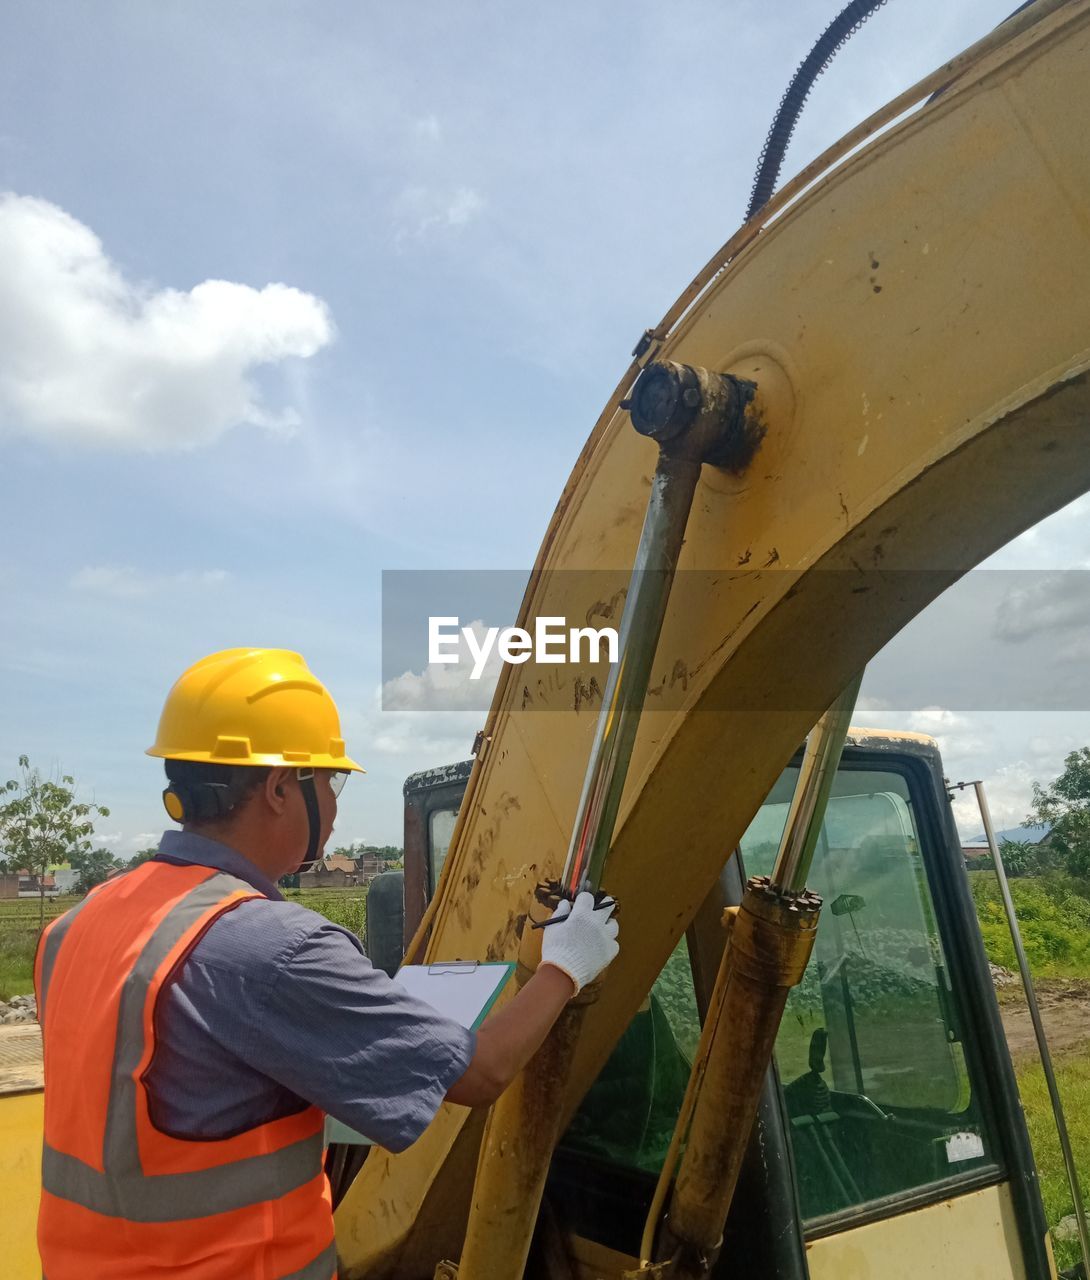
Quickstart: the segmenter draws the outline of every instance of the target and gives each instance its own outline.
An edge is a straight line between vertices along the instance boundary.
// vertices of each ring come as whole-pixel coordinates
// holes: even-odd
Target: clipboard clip
[[[428,975],[456,975],[474,972],[478,967],[479,962],[475,960],[465,961],[439,962],[428,965]]]

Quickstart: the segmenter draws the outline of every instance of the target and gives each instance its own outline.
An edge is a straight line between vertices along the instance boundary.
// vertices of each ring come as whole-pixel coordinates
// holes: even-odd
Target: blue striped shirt
[[[165,832],[157,858],[167,862],[210,866],[252,884],[265,898],[248,900],[217,918],[161,993],[156,1015],[157,1049],[146,1078],[152,1122],[163,1131],[183,1138],[210,1139],[228,1136],[314,1105],[392,1151],[402,1151],[426,1129],[450,1086],[463,1074],[474,1052],[476,1035],[441,1015],[372,967],[355,935],[283,896],[265,874],[235,849],[191,832]]]

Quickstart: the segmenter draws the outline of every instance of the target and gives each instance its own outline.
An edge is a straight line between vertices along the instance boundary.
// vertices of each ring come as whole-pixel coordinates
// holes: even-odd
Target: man
[[[528,1061],[569,999],[617,955],[617,925],[584,894],[543,937],[543,964],[521,990],[475,1034],[446,1019],[371,967],[354,936],[280,895],[275,881],[318,858],[332,830],[340,787],[360,766],[347,756],[334,701],[298,655],[284,650],[237,649],[214,654],[187,670],[168,695],[151,755],[165,759],[167,811],[183,828],[165,833],[156,858],[101,886],[44,933],[34,976],[45,1049],[45,1132],[39,1246],[47,1280],[331,1280],[337,1272],[329,1189],[322,1167],[326,1112],[395,1152],[411,1144],[428,1124],[444,1098],[472,1107],[492,1103]]]

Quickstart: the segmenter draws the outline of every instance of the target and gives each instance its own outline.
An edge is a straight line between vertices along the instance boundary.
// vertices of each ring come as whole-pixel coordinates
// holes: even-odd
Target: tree
[[[108,817],[109,810],[99,805],[76,801],[74,777],[65,774],[50,780],[31,767],[27,755],[19,758],[20,776],[5,783],[0,794],[5,799],[0,805],[0,831],[4,852],[3,862],[6,868],[26,871],[37,876],[39,888],[39,933],[44,926],[45,877],[50,866],[69,860],[75,868],[79,860],[91,853],[95,817]]]
[[[1067,754],[1062,774],[1045,789],[1034,782],[1032,811],[1026,825],[1037,823],[1051,824],[1052,829],[1048,838],[1051,849],[1062,858],[1065,869],[1070,875],[1090,879],[1090,746]]]
[[[156,856],[158,852],[157,847],[149,847],[139,851],[129,859],[126,863],[122,864],[126,870],[131,870]]]
[[[1022,841],[1001,840],[999,844],[999,850],[1007,875],[1012,878],[1034,875],[1041,871],[1038,847],[1030,842]],[[992,863],[990,856],[988,862]]]
[[[354,860],[365,858],[371,858],[380,860],[388,864],[393,863],[399,863],[403,858],[403,848],[399,846],[371,846],[362,841],[357,840],[348,845],[336,847],[333,851],[333,856],[342,855]]]
[[[69,854],[71,867],[79,873],[76,885],[76,892],[84,894],[106,880],[111,872],[121,865],[109,851],[100,847],[93,847],[83,852]]]

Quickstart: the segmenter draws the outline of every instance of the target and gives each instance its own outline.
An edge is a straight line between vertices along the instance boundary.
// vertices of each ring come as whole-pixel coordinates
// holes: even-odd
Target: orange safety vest
[[[156,1050],[155,1012],[159,993],[207,929],[221,915],[246,899],[264,896],[246,882],[208,867],[149,862],[97,888],[44,932],[35,963],[35,984],[44,1045],[45,1121],[38,1241],[46,1280],[334,1280],[337,1270],[329,1185],[324,1173],[324,1115],[315,1106],[223,1139],[195,1140],[173,1137],[155,1128],[149,1116],[146,1077]]]

